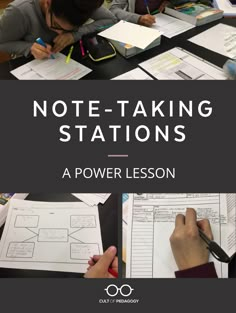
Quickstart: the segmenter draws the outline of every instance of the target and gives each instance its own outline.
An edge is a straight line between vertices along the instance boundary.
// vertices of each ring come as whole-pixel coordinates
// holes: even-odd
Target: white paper
[[[47,80],[77,80],[81,78],[91,72],[92,70],[85,66],[72,59],[71,59],[69,63],[66,63],[66,56],[60,53],[54,55],[55,59],[34,60],[10,72],[20,80],[36,80],[40,79]]]
[[[227,57],[234,58],[236,58],[236,28],[231,26],[220,23],[220,24],[217,25],[193,37],[189,39],[188,40],[195,44],[203,47],[207,49],[218,53]]]
[[[160,80],[201,80],[205,79],[218,80],[226,80],[227,78],[221,69],[198,57],[190,53],[179,48],[175,48],[156,56],[146,61],[139,64],[140,68],[141,67],[153,76]]]
[[[142,70],[140,68],[136,68],[132,70],[118,76],[112,79],[115,80],[153,80],[153,78],[151,77]]]
[[[104,204],[107,199],[109,198],[110,194],[111,193],[86,193],[72,193],[72,195],[73,195],[88,205],[93,206],[100,204],[98,203]]]
[[[44,270],[85,273],[88,266],[88,260],[95,254],[102,254],[103,252],[99,219],[97,207],[90,207],[83,203],[76,202],[62,203],[25,201],[21,200],[12,200],[9,206],[9,210],[6,223],[0,244],[0,267],[26,269]]]
[[[126,276],[132,278],[173,277],[177,267],[170,246],[169,239],[175,227],[175,218],[178,213],[185,213],[187,207],[191,207],[197,210],[198,219],[206,218],[210,221],[215,241],[221,244],[221,225],[227,225],[227,208],[225,198],[225,194],[211,193],[200,194],[180,193],[165,194],[162,193],[158,194],[134,194],[129,196],[129,208],[128,212],[129,216],[128,222],[127,245],[127,253]],[[211,256],[210,260],[214,262],[219,277],[224,277],[225,273],[225,265],[217,261]]]
[[[128,44],[139,48],[144,49],[160,36],[161,36],[161,34],[158,30],[139,25],[128,22],[122,20],[113,26],[99,33],[100,36],[113,40],[114,40]]]
[[[8,211],[9,206],[9,202],[13,199],[25,199],[28,195],[28,193],[15,193],[11,196],[9,196],[13,193],[7,193],[9,194],[3,193],[2,194],[1,192],[0,197],[8,198],[9,199],[7,203],[4,205],[0,204],[0,228],[3,225],[6,219]]]
[[[214,7],[218,8],[219,9],[224,11],[223,15],[226,16],[236,16],[236,7],[231,5],[231,3],[227,0],[213,0]]]
[[[186,22],[170,16],[165,14],[160,13],[155,15],[156,19],[156,23],[151,27],[154,29],[156,29],[163,33],[164,36],[168,38],[171,38],[180,34],[186,31],[195,27],[195,26],[191,24]]]

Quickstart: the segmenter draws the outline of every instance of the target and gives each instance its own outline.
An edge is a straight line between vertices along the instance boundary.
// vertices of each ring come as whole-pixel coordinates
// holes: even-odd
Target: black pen
[[[207,245],[210,252],[213,256],[214,257],[219,261],[224,263],[228,263],[232,260],[231,259],[221,247],[214,241],[208,238],[202,230],[198,227],[200,236]]]

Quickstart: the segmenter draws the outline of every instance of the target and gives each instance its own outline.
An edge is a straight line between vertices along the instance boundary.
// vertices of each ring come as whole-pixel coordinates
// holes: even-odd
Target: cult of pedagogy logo
[[[119,287],[118,286],[114,284],[109,284],[104,290],[109,298],[103,299],[99,299],[99,303],[123,303],[138,303],[140,299],[136,299],[130,298],[134,290],[130,285],[126,284],[124,284]]]

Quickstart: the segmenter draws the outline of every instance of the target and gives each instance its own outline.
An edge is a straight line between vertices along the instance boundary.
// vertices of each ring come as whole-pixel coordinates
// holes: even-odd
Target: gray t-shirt
[[[30,53],[30,49],[32,45],[38,37],[42,38],[45,43],[52,44],[54,39],[58,34],[48,28],[40,7],[39,0],[15,0],[7,7],[3,15],[0,19],[0,50],[11,54],[28,56]],[[103,7],[101,7],[95,11],[91,17],[95,22],[81,26],[78,31],[73,33],[76,42],[82,37],[81,36],[87,33],[96,31],[99,27],[115,23],[117,20],[113,14]]]

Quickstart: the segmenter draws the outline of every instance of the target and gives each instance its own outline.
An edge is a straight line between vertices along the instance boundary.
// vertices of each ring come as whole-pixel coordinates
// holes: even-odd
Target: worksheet
[[[41,202],[17,200],[11,200],[4,230],[0,244],[0,267],[24,269],[28,269],[58,271],[85,273],[87,269],[89,258],[95,255],[103,253],[100,225],[98,211],[98,207],[91,207],[81,202],[58,203],[48,202]]]
[[[71,59],[69,63],[66,63],[66,56],[60,53],[56,53],[58,54],[54,54],[54,59],[34,60],[26,64],[15,69],[11,72],[14,76],[20,80],[40,80],[38,79],[45,80],[77,80],[81,78],[91,72],[92,70],[85,66],[72,59]]]
[[[169,239],[175,227],[175,218],[177,214],[181,213],[185,214],[187,208],[190,207],[196,209],[198,219],[202,219],[206,218],[210,221],[215,241],[221,245],[222,243],[221,229],[222,225],[227,225],[227,210],[230,209],[226,194],[212,193],[147,193],[141,194],[129,194],[129,198],[127,244],[127,253],[126,276],[132,278],[175,277],[174,272],[178,270],[171,250]],[[210,255],[210,260],[214,262],[219,277],[227,277],[227,264],[220,263]]]
[[[107,199],[108,199],[111,194],[109,193],[72,193],[72,195],[73,195],[85,203],[90,206],[97,206],[99,203],[104,204]]]
[[[174,48],[170,50],[154,57],[150,59],[139,64],[139,66],[156,78],[160,80],[226,80],[227,78],[221,69],[210,63],[205,60],[201,59],[194,55],[180,48]]]
[[[212,51],[216,52],[227,57],[234,58],[236,58],[236,28],[232,26],[226,25],[221,23],[189,39],[188,40],[195,44],[205,48]]]
[[[99,35],[108,39],[114,40],[128,44],[137,47],[141,49],[145,49],[148,46],[155,40],[159,37],[161,36],[161,32],[155,29],[150,28],[136,24],[125,21],[122,20],[111,27],[99,33]]]
[[[136,68],[132,70],[118,76],[112,79],[114,80],[153,80],[153,78],[147,74],[142,70],[140,68]]]
[[[159,13],[155,15],[156,20],[155,24],[153,24],[152,28],[158,30],[164,34],[162,35],[168,38],[171,38],[180,34],[186,31],[195,27],[196,26],[186,22],[168,15],[166,14]]]

